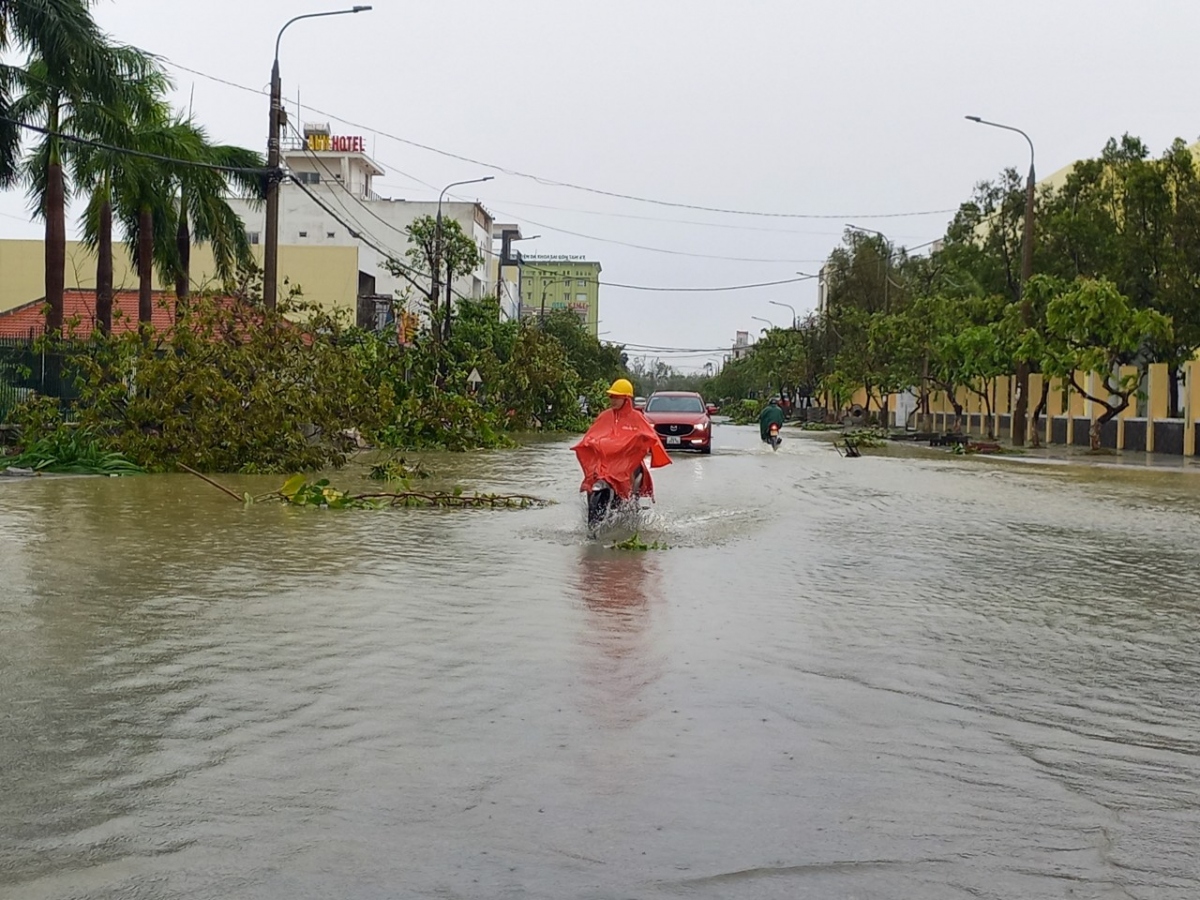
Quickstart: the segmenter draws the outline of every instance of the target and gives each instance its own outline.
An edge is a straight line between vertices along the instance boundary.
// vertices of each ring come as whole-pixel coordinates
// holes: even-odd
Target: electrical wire
[[[309,105],[308,109],[319,115],[405,145],[414,147],[442,156],[482,167],[547,186],[564,188],[612,198],[672,208],[741,216],[792,219],[888,219],[940,215],[956,212],[957,208],[906,212],[869,214],[859,213],[819,214],[757,211],[717,207],[671,201],[606,190],[539,176],[438,148],[359,123]],[[166,58],[162,58],[168,65],[212,81],[264,96],[264,91],[217,77]]]
[[[652,292],[725,292],[798,283],[817,277],[813,275],[803,275],[802,277],[739,285],[706,287],[678,287],[639,285],[606,282],[591,278],[579,279],[587,282],[612,288]],[[301,150],[325,171],[329,182],[337,185],[365,212],[393,231],[407,238],[408,232],[385,220],[375,212],[340,179],[336,177],[324,160],[303,143],[303,134],[290,125],[293,134],[301,141]],[[349,212],[339,199],[338,204],[362,231],[366,231],[361,222]],[[531,263],[524,263],[524,268],[555,274],[554,270],[543,269]],[[481,248],[485,254],[495,257],[499,255],[489,248]]]
[[[71,143],[94,147],[127,156],[148,159],[166,163],[229,173],[253,174],[262,176],[270,174],[272,170],[267,168],[229,166],[179,158],[121,147],[104,142],[68,134],[28,123],[6,116],[0,115],[0,120],[24,129]]]

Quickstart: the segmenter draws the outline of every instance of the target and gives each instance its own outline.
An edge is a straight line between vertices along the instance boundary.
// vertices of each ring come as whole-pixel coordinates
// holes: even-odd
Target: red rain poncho
[[[652,467],[657,468],[672,463],[654,429],[642,414],[628,401],[619,410],[609,409],[601,413],[577,445],[573,447],[584,473],[580,491],[589,492],[597,479],[607,481],[621,499],[628,500],[632,495],[633,476],[649,453]],[[653,497],[653,484],[647,469],[640,492],[642,496]]]

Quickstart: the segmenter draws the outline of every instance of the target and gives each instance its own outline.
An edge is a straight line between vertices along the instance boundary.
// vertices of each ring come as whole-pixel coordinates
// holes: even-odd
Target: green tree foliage
[[[1047,304],[1045,341],[1041,349],[1041,365],[1047,375],[1067,380],[1075,391],[1106,410],[1092,422],[1090,436],[1092,450],[1099,449],[1101,427],[1126,408],[1139,387],[1152,347],[1165,345],[1173,340],[1171,319],[1154,310],[1136,308],[1109,280],[1081,279],[1056,291]],[[1135,373],[1122,374],[1121,367],[1135,366]],[[1092,387],[1092,379],[1086,376],[1097,376],[1100,390]]]
[[[425,216],[416,218],[406,229],[409,245],[405,253],[406,261],[390,260],[387,267],[398,277],[404,277],[422,292],[424,308],[431,323],[431,334],[435,341],[447,341],[451,335],[454,304],[453,284],[455,279],[468,275],[482,264],[482,255],[479,247],[456,220],[443,217],[440,222],[435,217]]]
[[[76,419],[91,435],[105,435],[105,450],[118,452],[150,470],[170,470],[180,462],[203,471],[289,472],[341,464],[354,444],[343,434],[348,427],[376,432],[393,414],[392,396],[341,342],[347,331],[341,320],[292,299],[272,313],[238,299],[203,298],[182,312],[177,324],[150,343],[134,332],[98,342],[75,360],[80,373]]]

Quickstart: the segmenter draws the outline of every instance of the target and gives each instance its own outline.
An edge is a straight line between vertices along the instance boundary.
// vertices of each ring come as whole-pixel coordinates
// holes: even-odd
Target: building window
[[[326,233],[327,239],[331,239],[335,238],[335,232],[331,231]]]
[[[309,235],[307,231],[300,231],[299,233],[299,237],[301,238],[305,238]]]
[[[320,174],[316,172],[308,172],[300,171],[295,173],[297,181],[303,184],[318,184],[320,181]]]
[[[577,287],[584,287],[586,283],[584,279],[579,279],[577,282]]]
[[[256,231],[247,231],[246,235],[248,243],[252,245],[258,245],[260,242],[260,233]]]

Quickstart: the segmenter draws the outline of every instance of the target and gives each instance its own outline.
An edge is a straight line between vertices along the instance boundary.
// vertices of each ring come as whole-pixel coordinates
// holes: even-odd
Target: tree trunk
[[[443,342],[449,342],[451,334],[452,322],[452,293],[453,289],[451,272],[449,262],[447,261],[446,281],[443,313],[444,319]]]
[[[46,334],[54,336],[61,336],[64,320],[65,248],[66,241],[65,226],[65,198],[64,177],[61,162],[57,161],[57,152],[53,151],[48,167],[44,216],[45,221],[44,276],[45,300],[49,307],[46,316]]]
[[[1107,420],[1102,417],[1092,421],[1089,430],[1089,434],[1090,450],[1097,451],[1101,449],[1101,439],[1100,437],[1102,424]]]
[[[1050,385],[1048,378],[1043,378],[1041,394],[1038,404],[1035,407],[1032,415],[1030,441],[1033,449],[1041,448],[1041,438],[1040,417],[1044,413],[1048,400]]]
[[[151,324],[153,312],[153,213],[150,206],[144,204],[139,210],[139,231],[137,257],[139,284],[139,325]]]
[[[112,328],[113,292],[112,219],[112,203],[106,187],[106,194],[99,211],[96,286],[96,324],[102,335],[110,335]]]
[[[176,302],[175,317],[177,322],[182,310],[187,306],[190,295],[190,232],[184,198],[181,193],[179,223],[176,236],[176,247],[178,255],[178,267],[176,272],[175,285]]]
[[[955,434],[961,434],[963,430],[963,405],[956,399],[956,395],[951,394],[951,403],[955,413],[955,422],[953,430]]]

